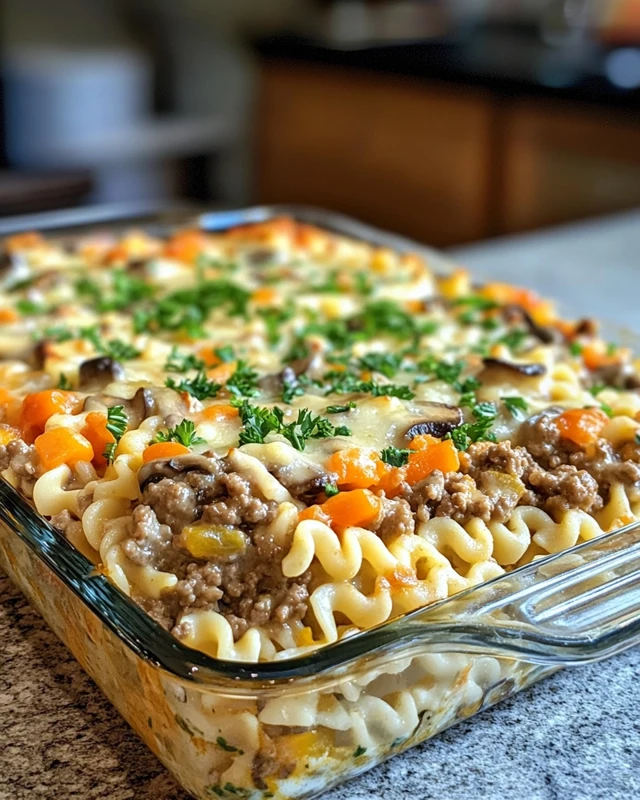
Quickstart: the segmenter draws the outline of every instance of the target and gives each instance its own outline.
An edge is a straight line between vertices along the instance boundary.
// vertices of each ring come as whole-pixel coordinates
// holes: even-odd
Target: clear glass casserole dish
[[[640,527],[637,523],[519,569],[448,599],[294,660],[257,664],[220,661],[186,647],[161,628],[121,592],[3,481],[0,485],[0,563],[126,719],[186,789],[198,797],[306,797],[315,795],[535,682],[559,667],[607,657],[640,641]],[[264,219],[284,212],[326,228],[402,250],[421,248],[334,215],[302,209],[262,208],[203,215],[199,224],[211,230]]]

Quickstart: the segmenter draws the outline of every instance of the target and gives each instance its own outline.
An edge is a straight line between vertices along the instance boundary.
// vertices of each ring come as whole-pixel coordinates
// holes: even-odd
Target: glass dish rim
[[[392,619],[380,625],[293,659],[258,663],[222,660],[186,646],[164,629],[98,570],[94,565],[45,519],[4,479],[0,479],[0,522],[20,538],[35,555],[136,656],[176,678],[197,684],[253,691],[315,679],[335,670],[343,671],[360,661],[392,652],[402,656],[401,644],[409,645],[417,632],[409,623],[427,612],[446,610],[449,605],[459,608],[462,600],[469,605],[488,587],[497,588],[532,569],[588,548],[594,541],[585,542],[467,589],[438,602]],[[451,267],[451,262],[437,251],[403,237],[385,232],[342,215],[306,206],[274,205],[205,212],[194,221],[205,230],[221,230],[241,224],[265,221],[276,216],[287,215],[333,232],[398,250],[421,252],[446,269]],[[419,635],[421,644],[437,646],[441,650],[477,652],[498,647],[507,658],[536,660],[535,653],[527,650],[520,638],[497,642],[490,625],[483,624],[459,626],[452,615],[450,623],[434,623]],[[529,632],[528,637],[549,663],[565,663],[561,657],[554,657],[554,640]],[[640,520],[597,538],[602,543],[640,528]],[[78,216],[65,221],[73,228],[96,222],[84,223],[79,211]],[[34,228],[38,226],[38,215],[28,218]],[[194,222],[191,212],[179,224]],[[122,222],[128,226],[135,223],[135,218],[127,218]]]

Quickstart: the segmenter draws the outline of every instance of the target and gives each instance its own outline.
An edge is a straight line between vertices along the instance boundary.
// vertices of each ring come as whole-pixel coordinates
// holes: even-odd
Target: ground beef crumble
[[[38,467],[39,459],[35,446],[26,444],[21,438],[16,438],[4,445],[0,445],[0,472],[10,467],[20,482],[20,487],[30,498],[38,473]]]
[[[255,496],[249,482],[240,474],[227,471],[223,461],[208,473],[194,469],[147,483],[143,488],[142,503],[133,511],[131,535],[122,543],[125,553],[136,564],[149,565],[178,576],[177,585],[164,591],[160,600],[138,599],[144,608],[163,626],[180,633],[181,619],[190,611],[196,609],[215,610],[229,621],[236,641],[248,628],[303,619],[308,609],[310,572],[292,579],[283,576],[281,563],[288,549],[275,542],[267,529],[277,513],[277,503]],[[196,559],[184,547],[180,535],[185,527],[194,523],[239,529],[248,536],[248,548],[242,555],[230,558]]]

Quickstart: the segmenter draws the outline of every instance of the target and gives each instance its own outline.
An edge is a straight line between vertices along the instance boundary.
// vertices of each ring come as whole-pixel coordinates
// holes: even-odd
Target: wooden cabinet
[[[495,96],[487,91],[326,66],[268,60],[263,65],[257,125],[256,193],[260,202],[304,203],[333,209],[424,242],[442,246],[564,222],[640,205],[640,122],[613,110]]]
[[[261,202],[290,202],[314,204],[349,214],[369,222],[440,246],[483,237],[487,222],[487,191],[492,120],[491,103],[481,93],[467,93],[456,88],[435,88],[403,79],[316,67],[287,67],[270,62],[264,66],[258,125],[257,193]]]
[[[538,103],[523,103],[513,106],[506,118],[504,137],[505,146],[503,172],[504,178],[499,228],[510,232],[550,225],[640,205],[640,123],[609,111],[597,109],[555,107]]]

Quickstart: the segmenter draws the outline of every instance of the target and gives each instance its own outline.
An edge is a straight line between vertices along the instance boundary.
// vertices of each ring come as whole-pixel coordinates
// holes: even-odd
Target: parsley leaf
[[[491,403],[481,403],[476,405],[471,409],[476,421],[472,423],[466,422],[459,426],[442,438],[447,439],[451,439],[454,443],[457,449],[463,451],[467,449],[469,444],[481,441],[496,441],[495,435],[490,430],[497,414],[497,408]]]
[[[255,397],[260,393],[257,387],[258,377],[258,373],[254,370],[243,360],[239,360],[236,365],[236,369],[227,382],[225,388],[233,395],[237,397]]]
[[[356,403],[354,401],[350,401],[346,404],[340,405],[330,405],[325,408],[325,413],[331,414],[344,413],[350,411],[356,407]]]
[[[522,420],[526,418],[526,413],[528,409],[528,405],[525,399],[521,397],[516,396],[514,397],[503,397],[502,399],[505,406],[513,418],[518,420]]]
[[[57,388],[63,390],[72,390],[72,385],[68,378],[64,373],[59,373],[59,379],[57,384]]]
[[[113,435],[115,442],[108,443],[103,454],[104,458],[110,463],[114,460],[117,445],[127,429],[128,419],[123,405],[117,405],[107,409],[107,419],[106,430]]]
[[[186,447],[190,447],[201,444],[207,444],[203,438],[196,435],[194,421],[183,419],[181,423],[165,432],[161,431],[157,433],[154,441],[159,442],[178,442]]]
[[[308,409],[300,409],[295,420],[289,423],[284,422],[284,412],[279,407],[269,408],[264,408],[251,405],[246,399],[232,399],[231,404],[238,408],[239,413],[243,426],[239,440],[241,445],[249,443],[263,443],[268,435],[272,433],[281,435],[290,442],[293,447],[300,451],[304,450],[309,439],[320,439],[338,435],[350,435],[349,429],[344,426],[335,427],[329,420],[315,415]]]
[[[208,379],[204,370],[199,370],[194,378],[188,379],[183,379],[178,383],[172,378],[167,378],[165,382],[166,386],[180,392],[186,392],[195,397],[199,400],[203,400],[210,397],[215,397],[222,386],[214,381]]]
[[[405,465],[409,462],[410,449],[401,449],[391,446],[381,451],[381,460],[385,463],[393,467],[400,467]]]
[[[571,355],[577,357],[581,355],[583,351],[583,345],[576,341],[574,341],[569,344],[569,351]]]
[[[329,483],[324,486],[325,495],[329,498],[339,494],[340,491],[336,484]]]
[[[269,344],[274,345],[278,344],[281,338],[281,325],[292,318],[295,312],[294,306],[290,303],[284,308],[271,307],[262,309],[258,309],[258,313],[264,320]]]
[[[225,345],[225,346],[214,348],[213,351],[221,363],[229,363],[236,360],[235,352],[231,345]]]
[[[369,353],[359,359],[359,365],[364,369],[379,373],[388,378],[392,378],[398,371],[402,365],[403,356],[395,353]]]
[[[36,315],[45,313],[47,309],[43,304],[26,299],[22,299],[17,302],[15,307],[18,312],[23,315]]]
[[[205,365],[204,361],[198,358],[193,354],[183,354],[179,352],[176,346],[174,346],[164,366],[164,370],[168,372],[184,373],[192,369],[196,370],[200,370],[204,369]]]

